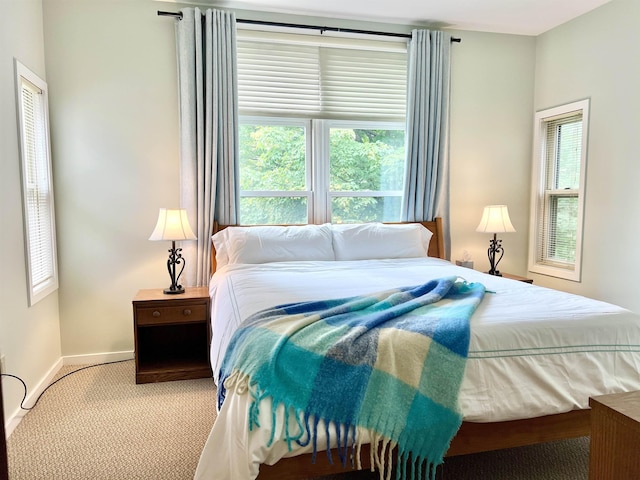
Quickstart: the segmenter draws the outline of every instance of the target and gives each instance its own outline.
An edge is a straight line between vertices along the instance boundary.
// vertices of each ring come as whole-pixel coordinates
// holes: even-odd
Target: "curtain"
[[[185,8],[181,10],[183,17],[176,24],[176,35],[178,66],[180,133],[180,165],[181,207],[187,210],[192,227],[198,238],[196,242],[183,242],[183,256],[188,261],[182,283],[193,286],[208,285],[210,275],[211,255],[211,238],[214,220],[224,224],[236,223],[239,208],[238,183],[238,117],[237,94],[236,27],[235,14],[212,9]]]
[[[407,157],[402,214],[404,221],[426,221],[438,216],[443,217],[446,259],[450,257],[449,202],[449,104],[450,82],[450,55],[451,35],[440,31],[413,30],[408,52],[406,151]]]

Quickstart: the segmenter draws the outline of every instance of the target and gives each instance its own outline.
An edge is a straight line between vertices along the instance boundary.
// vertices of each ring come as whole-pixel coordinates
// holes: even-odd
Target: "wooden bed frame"
[[[486,423],[464,422],[454,438],[446,456],[456,456],[535,444],[558,440],[587,436],[590,434],[590,409],[585,409],[527,419],[499,422]],[[280,459],[274,466],[261,465],[258,480],[299,480],[343,473],[351,470],[350,466],[344,468],[339,461],[330,464],[326,455],[318,454],[314,465],[311,461],[311,454],[304,454],[293,457]],[[420,222],[433,233],[428,252],[429,257],[445,258],[442,224],[442,218],[436,218],[430,222]],[[362,467],[366,469],[370,468],[369,457],[369,445],[362,447],[361,457]],[[228,226],[214,223],[214,234]],[[212,272],[216,272],[215,253],[212,246]]]

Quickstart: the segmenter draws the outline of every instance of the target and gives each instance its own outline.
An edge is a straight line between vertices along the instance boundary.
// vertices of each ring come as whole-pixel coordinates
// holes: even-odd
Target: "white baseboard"
[[[31,407],[37,399],[52,381],[55,376],[63,365],[63,361],[60,357],[49,370],[41,381],[34,387],[28,389],[27,396],[23,403],[24,406]],[[29,411],[18,408],[13,414],[9,416],[5,426],[7,439],[23,418]]]
[[[88,365],[134,359],[134,351],[121,351],[119,352],[108,352],[95,354],[79,355],[72,355],[59,358],[49,370],[41,381],[34,387],[28,386],[28,393],[23,405],[30,408],[44,390],[49,386],[60,369],[64,365]],[[11,415],[10,415],[5,423],[5,433],[8,438],[29,410],[18,409]]]
[[[64,356],[62,359],[64,365],[87,365],[111,362],[134,359],[134,351],[121,351],[119,352],[108,352],[93,354]]]

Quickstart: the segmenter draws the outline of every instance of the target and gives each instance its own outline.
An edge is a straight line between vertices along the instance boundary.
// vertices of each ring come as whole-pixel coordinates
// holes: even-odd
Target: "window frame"
[[[48,97],[48,87],[46,82],[16,59],[14,59],[16,101],[22,192],[24,241],[28,299],[28,303],[30,307],[58,289],[59,284],[58,275],[54,196],[50,141]],[[39,183],[45,186],[45,200],[43,210],[49,218],[42,220],[30,206],[29,198],[32,181],[32,176],[29,171],[28,165],[30,161],[27,134],[25,122],[26,114],[23,102],[23,87],[25,83],[29,84],[42,95],[41,123],[38,128],[39,132],[33,135],[39,135],[35,142],[41,145],[38,154],[40,158],[32,161],[37,162],[38,174],[47,177]],[[51,265],[47,268],[46,277],[41,281],[37,282],[36,275],[36,262],[44,255],[50,258]],[[44,245],[35,245],[36,230],[48,229]],[[43,221],[49,223],[43,226]]]
[[[301,127],[305,129],[305,190],[245,190],[239,189],[239,198],[290,197],[304,197],[307,201],[307,220],[313,217],[313,211],[314,197],[311,161],[312,155],[311,151],[312,149],[311,121],[306,119],[268,116],[239,115],[239,126],[246,125],[264,125]]]
[[[402,122],[382,121],[340,120],[318,120],[313,122],[318,125],[318,129],[322,138],[324,150],[321,156],[316,157],[324,164],[324,168],[319,169],[320,174],[324,176],[322,185],[323,190],[318,191],[319,196],[324,194],[324,208],[322,212],[324,216],[320,221],[331,222],[333,216],[331,204],[333,198],[342,197],[352,197],[356,198],[367,197],[398,197],[402,200],[403,190],[389,190],[336,191],[331,190],[330,185],[331,166],[330,159],[330,132],[332,128],[341,129],[380,130],[401,130],[406,135],[406,124]],[[400,215],[397,221],[401,221],[401,212]],[[404,167],[406,170],[406,161]]]
[[[397,197],[402,198],[403,190],[375,191],[330,191],[330,132],[331,128],[346,129],[353,129],[400,130],[406,133],[406,126],[403,122],[383,121],[305,119],[290,117],[271,117],[240,115],[239,124],[262,125],[300,126],[305,128],[306,136],[306,156],[305,160],[306,176],[306,190],[294,191],[272,190],[240,190],[239,195],[242,198],[269,197],[307,197],[307,223],[314,223],[319,224],[331,222],[332,218],[331,202],[334,197]]]
[[[580,282],[582,271],[582,251],[588,138],[590,99],[586,99],[539,111],[535,113],[532,171],[532,187],[529,248],[529,261],[528,270],[533,273],[537,273],[563,279]],[[547,126],[550,122],[566,117],[570,117],[578,113],[582,114],[582,130],[580,160],[580,175],[577,189],[553,189],[547,188],[548,159]],[[575,258],[573,264],[549,259],[550,244],[548,236],[545,232],[550,230],[550,207],[554,200],[567,197],[577,197],[577,207]],[[557,170],[552,174],[557,176]]]

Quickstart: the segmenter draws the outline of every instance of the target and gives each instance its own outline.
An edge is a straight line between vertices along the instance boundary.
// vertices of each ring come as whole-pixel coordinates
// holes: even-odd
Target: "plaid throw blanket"
[[[372,468],[376,465],[389,478],[392,463],[391,452],[397,446],[397,479],[435,477],[435,468],[439,465],[462,421],[457,402],[469,345],[469,319],[485,294],[484,286],[454,277],[432,280],[422,285],[391,290],[365,296],[283,305],[257,313],[245,321],[231,341],[221,368],[217,402],[221,407],[228,389],[252,394],[249,416],[249,429],[261,428],[258,416],[261,400],[267,397],[272,399],[271,444],[277,431],[275,408],[282,405],[286,411],[281,429],[291,450],[294,441],[304,446],[312,442],[315,459],[319,419],[324,421],[327,437],[327,455],[332,459],[328,444],[332,436],[338,445],[338,453],[344,465],[349,457],[353,466],[360,468],[361,433],[366,430],[371,441]]]

